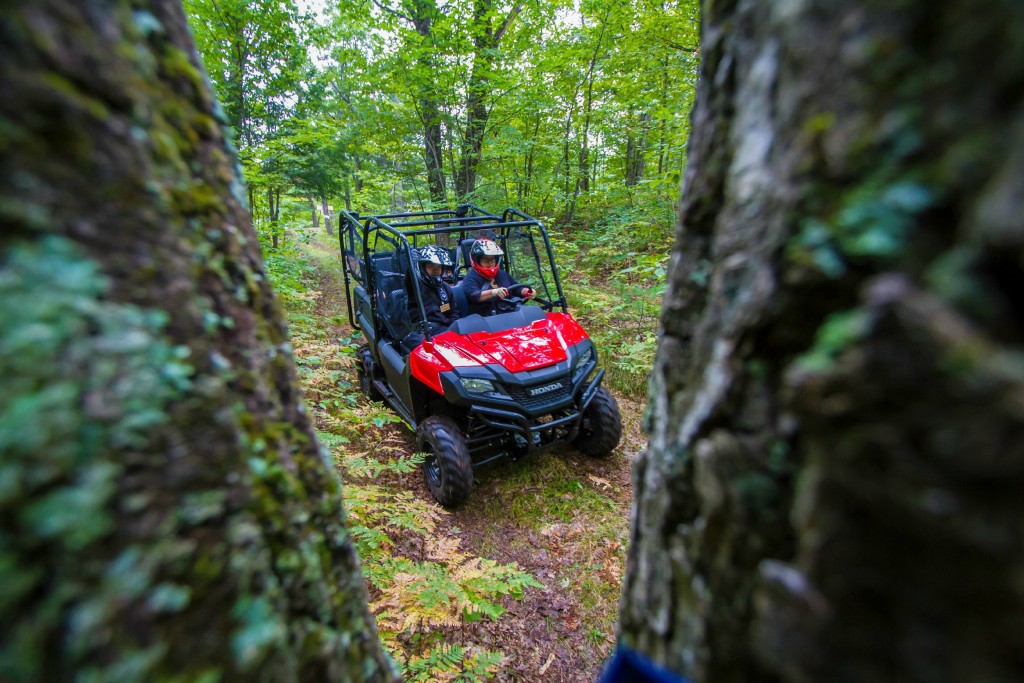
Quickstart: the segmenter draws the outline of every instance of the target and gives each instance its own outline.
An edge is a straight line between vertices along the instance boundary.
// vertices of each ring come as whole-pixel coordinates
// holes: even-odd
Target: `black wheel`
[[[456,507],[465,501],[471,493],[473,484],[471,460],[464,437],[454,420],[445,416],[431,416],[422,421],[417,428],[417,443],[419,450],[426,453],[427,457],[422,466],[427,486],[432,496],[444,507]]]
[[[372,377],[373,361],[371,353],[368,346],[361,346],[357,351],[356,355],[358,362],[357,369],[361,392],[371,400],[376,401],[382,401],[383,397],[373,384]]]
[[[615,399],[603,385],[597,391],[584,413],[580,431],[574,442],[578,450],[586,456],[597,458],[607,458],[619,443],[622,432],[621,416]]]

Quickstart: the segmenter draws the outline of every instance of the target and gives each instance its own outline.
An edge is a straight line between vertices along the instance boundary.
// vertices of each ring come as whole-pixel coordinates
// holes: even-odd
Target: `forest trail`
[[[505,658],[494,681],[594,682],[613,645],[632,494],[630,471],[633,458],[646,444],[640,427],[644,402],[617,395],[624,425],[623,441],[610,458],[602,460],[589,459],[566,447],[514,462],[499,462],[477,470],[473,495],[464,506],[440,517],[436,535],[458,540],[459,551],[505,563],[515,563],[545,586],[528,589],[521,601],[506,597],[500,601],[507,612],[496,621],[484,619],[454,627],[451,641],[503,652]],[[353,332],[347,324],[344,286],[334,247],[315,243],[307,247],[316,267],[316,312],[332,339],[349,338]],[[379,453],[410,454],[416,451],[412,432],[403,424],[390,424],[364,435],[365,443],[352,445]],[[421,500],[432,501],[418,469],[409,475],[388,477],[385,484],[409,489]],[[356,383],[354,363],[350,382]]]

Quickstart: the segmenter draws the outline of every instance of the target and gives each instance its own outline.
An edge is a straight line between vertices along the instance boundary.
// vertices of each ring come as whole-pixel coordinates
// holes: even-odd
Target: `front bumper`
[[[585,384],[578,398],[569,402],[567,406],[560,407],[547,414],[539,416],[525,414],[521,411],[498,408],[484,405],[472,405],[469,410],[470,414],[488,427],[508,433],[514,436],[519,450],[530,453],[548,448],[555,445],[572,441],[578,434],[584,413],[600,387],[604,374],[604,370],[598,370],[591,381]]]

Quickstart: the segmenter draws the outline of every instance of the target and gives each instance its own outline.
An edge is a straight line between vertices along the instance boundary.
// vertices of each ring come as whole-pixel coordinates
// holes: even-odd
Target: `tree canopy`
[[[273,239],[279,238],[281,197],[304,196],[365,211],[440,206],[468,200],[485,205],[515,205],[531,213],[569,221],[578,216],[585,221],[607,206],[632,205],[638,196],[655,200],[642,203],[663,218],[672,208],[685,159],[687,119],[698,62],[696,0],[528,3],[469,0],[440,4],[430,0],[410,0],[341,4],[318,12],[299,9],[295,3],[185,1],[199,50],[237,138],[257,225]]]

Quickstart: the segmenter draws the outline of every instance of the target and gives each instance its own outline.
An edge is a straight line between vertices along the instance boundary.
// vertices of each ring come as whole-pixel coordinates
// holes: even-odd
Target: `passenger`
[[[413,250],[415,279],[423,300],[423,306],[431,335],[436,335],[445,331],[459,316],[451,285],[454,263],[448,251],[438,245],[429,245]],[[409,318],[414,326],[423,319],[415,292],[410,292],[408,303]],[[410,352],[423,341],[423,335],[415,331],[403,338],[403,343]]]
[[[511,295],[527,299],[534,296],[535,292],[528,286],[517,283],[508,273],[500,268],[503,251],[494,241],[487,239],[478,239],[473,244],[470,250],[471,269],[464,278],[462,286],[468,300],[468,312],[486,316],[514,310],[515,306],[509,302],[501,301]]]

